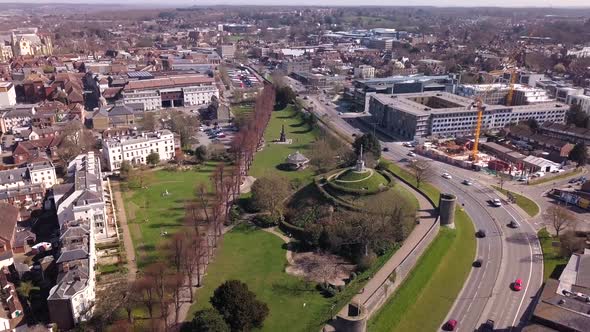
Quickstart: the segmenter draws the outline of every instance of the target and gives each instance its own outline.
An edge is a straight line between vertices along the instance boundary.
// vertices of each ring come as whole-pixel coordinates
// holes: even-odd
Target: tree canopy
[[[586,165],[588,160],[588,151],[587,146],[583,143],[579,143],[574,146],[574,148],[570,151],[569,155],[569,159],[575,162],[576,162],[578,167]]]
[[[238,280],[228,280],[217,288],[210,300],[212,305],[221,315],[233,331],[245,331],[257,328],[262,327],[263,323],[269,312],[268,306],[263,302],[257,299],[255,294],[249,290],[246,284]]]
[[[380,158],[381,154],[381,145],[379,141],[376,136],[371,133],[368,133],[356,138],[353,144],[354,150],[357,155],[360,153],[361,144],[362,145],[364,153],[369,152],[373,154],[376,159]]]
[[[229,332],[230,330],[227,324],[224,320],[223,316],[218,312],[214,309],[204,309],[196,312],[193,319],[190,324],[190,331],[209,332]]]

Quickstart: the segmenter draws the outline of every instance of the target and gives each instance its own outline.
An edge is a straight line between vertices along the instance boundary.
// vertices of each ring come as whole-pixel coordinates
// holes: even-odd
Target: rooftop
[[[135,90],[152,89],[158,89],[180,87],[184,87],[203,84],[214,84],[214,79],[207,76],[195,75],[184,75],[182,76],[173,76],[162,78],[147,79],[143,80],[131,81],[125,86],[124,90],[127,91]]]
[[[456,95],[446,92],[436,92],[431,92],[413,93],[389,95],[385,94],[378,94],[371,96],[383,104],[405,112],[419,116],[427,116],[436,113],[442,114],[466,112],[466,111],[475,112],[478,110],[472,106],[474,101],[472,99]],[[563,108],[565,112],[569,108],[566,104],[555,102],[549,103],[540,103],[532,105],[516,106],[492,105],[485,105],[486,112],[495,111],[499,112],[514,111],[532,111],[545,110],[548,108]]]

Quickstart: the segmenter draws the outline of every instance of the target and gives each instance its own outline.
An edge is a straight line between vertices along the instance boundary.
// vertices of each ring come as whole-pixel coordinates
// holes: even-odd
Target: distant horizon
[[[367,0],[360,6],[357,1],[347,0],[325,0],[319,5],[318,1],[308,0],[303,0],[297,5],[286,5],[282,2],[274,0],[254,0],[247,5],[237,0],[207,0],[203,1],[187,0],[171,0],[164,3],[160,0],[129,0],[122,3],[116,0],[61,0],[57,1],[51,0],[28,0],[24,2],[18,2],[14,0],[0,0],[0,4],[12,4],[21,6],[29,4],[40,5],[47,5],[51,4],[58,5],[109,5],[118,4],[124,7],[135,6],[157,8],[186,7],[228,6],[241,7],[271,6],[286,7],[324,7],[328,6],[335,7],[410,7],[459,8],[513,8],[524,9],[528,8],[535,9],[565,9],[590,8],[590,3],[586,0],[565,0],[561,1],[556,5],[555,1],[543,0],[487,0],[481,1],[459,0],[415,0],[411,6],[406,3],[400,4],[391,3],[385,4],[378,0]]]

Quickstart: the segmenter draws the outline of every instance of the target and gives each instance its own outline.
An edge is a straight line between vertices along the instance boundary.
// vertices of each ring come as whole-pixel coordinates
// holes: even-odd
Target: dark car
[[[483,259],[479,258],[478,259],[474,261],[472,265],[474,266],[472,267],[481,267],[483,263]]]
[[[480,229],[476,232],[476,236],[479,238],[484,238],[486,237],[486,233],[485,230],[481,229]]]
[[[385,152],[389,152],[389,148],[388,147],[384,147],[383,150]]]
[[[494,326],[495,324],[494,320],[488,319],[483,325],[482,332],[492,332],[494,330]]]

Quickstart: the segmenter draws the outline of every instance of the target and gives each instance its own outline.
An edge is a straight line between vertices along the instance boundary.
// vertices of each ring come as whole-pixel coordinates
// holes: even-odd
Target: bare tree
[[[127,319],[128,323],[133,324],[133,320],[134,322],[132,311],[135,307],[142,299],[142,289],[141,284],[137,281],[127,283],[127,287],[126,287],[122,302],[122,305],[125,310],[127,314]]]
[[[409,167],[415,179],[417,188],[421,188],[419,187],[432,176],[431,164],[427,161],[423,160],[418,160],[410,162]]]
[[[151,320],[153,317],[153,312],[154,306],[156,302],[155,285],[153,278],[149,276],[145,276],[140,279],[137,282],[138,291],[140,292],[140,301],[144,304],[148,311],[148,314]]]
[[[553,205],[548,208],[543,216],[544,220],[548,223],[551,224],[555,231],[558,238],[561,231],[565,230],[568,227],[576,220],[572,212],[561,206],[557,205]]]
[[[167,293],[171,294],[174,310],[175,324],[178,324],[179,318],[179,311],[182,303],[181,302],[182,293],[181,291],[184,285],[184,278],[182,274],[177,273],[172,275],[167,276],[166,283]]]

